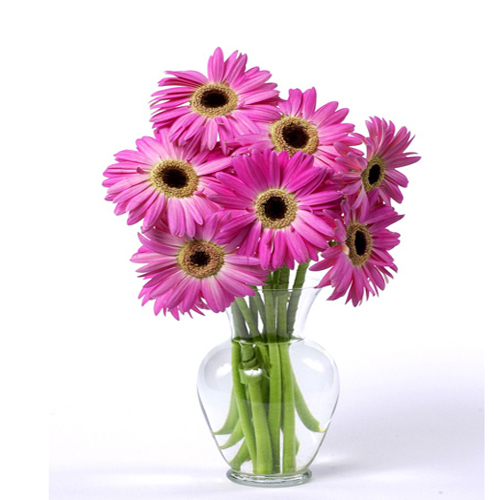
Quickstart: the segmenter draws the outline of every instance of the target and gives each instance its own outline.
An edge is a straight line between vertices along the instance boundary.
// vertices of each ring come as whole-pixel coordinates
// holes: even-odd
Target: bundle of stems
[[[297,382],[290,358],[290,349],[299,301],[307,272],[308,262],[298,267],[292,289],[289,289],[290,270],[285,266],[269,274],[262,291],[255,289],[255,295],[247,298],[237,298],[231,307],[234,325],[231,366],[233,384],[228,412],[225,422],[215,435],[230,435],[224,444],[220,445],[220,449],[226,449],[241,443],[229,466],[239,471],[245,462],[251,461],[253,474],[288,474],[298,472],[296,460],[300,445],[296,435],[296,414],[308,429],[315,432],[324,432],[320,424],[310,411]]]

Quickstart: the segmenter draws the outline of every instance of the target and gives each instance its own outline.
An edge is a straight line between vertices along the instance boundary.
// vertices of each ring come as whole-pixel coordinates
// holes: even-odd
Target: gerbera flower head
[[[219,183],[214,185],[212,198],[224,208],[231,212],[231,219],[224,228],[219,238],[220,242],[232,242],[240,245],[238,252],[243,255],[258,256],[264,269],[274,270],[285,264],[293,270],[294,262],[303,263],[310,259],[317,260],[318,251],[325,249],[332,234],[332,228],[323,219],[323,210],[331,208],[338,203],[341,196],[330,183],[325,169],[312,167],[313,157],[300,152],[290,158],[286,151],[279,154],[268,149],[262,152],[255,151],[248,155],[237,156],[233,160],[234,173],[221,173],[216,176]]]
[[[354,125],[344,122],[349,109],[338,109],[338,102],[330,102],[316,110],[316,103],[317,95],[314,87],[304,92],[297,89],[290,90],[288,100],[280,102],[278,106],[281,116],[277,119],[262,125],[258,133],[243,135],[236,138],[235,145],[239,143],[238,152],[248,152],[254,150],[272,149],[278,152],[287,151],[290,156],[299,151],[314,156],[314,166],[330,168],[334,169],[336,165],[333,161],[339,154],[335,145],[337,143],[350,149],[354,145],[361,144],[359,137],[351,134],[354,130]]]
[[[168,137],[168,129],[163,129],[155,133],[155,137],[143,137],[136,142],[137,150],[127,150],[119,152],[116,156],[117,163],[108,167],[104,173],[107,178],[102,184],[109,189],[106,199],[116,203],[115,213],[119,215],[128,212],[128,224],[133,224],[143,219],[143,230],[146,231],[155,225],[160,219],[164,218],[171,232],[177,235],[187,234],[191,236],[195,234],[195,223],[200,224],[219,207],[204,194],[214,173],[230,166],[230,158],[226,157],[219,151],[200,150],[196,141],[181,147],[173,143]]]
[[[322,287],[331,285],[334,290],[328,300],[334,300],[347,294],[346,304],[350,300],[355,307],[362,301],[364,294],[367,300],[370,295],[378,295],[378,290],[384,290],[387,278],[392,278],[392,271],[396,272],[397,268],[388,252],[399,243],[399,234],[391,231],[386,227],[404,217],[397,214],[392,207],[372,202],[368,213],[352,208],[344,202],[344,218],[335,220],[334,238],[337,244],[333,245],[322,253],[323,260],[313,265],[310,269],[316,271],[328,269],[318,286]]]
[[[168,87],[154,93],[151,106],[154,112],[151,119],[155,128],[170,127],[170,136],[182,145],[201,131],[201,146],[214,149],[219,139],[226,153],[226,142],[238,135],[254,133],[259,129],[256,123],[275,119],[280,116],[276,106],[279,100],[276,84],[267,82],[271,75],[268,71],[263,71],[256,67],[246,70],[247,56],[234,51],[225,61],[221,48],[217,48],[208,61],[208,77],[196,71],[167,72],[168,76],[159,82],[160,87]]]
[[[367,202],[367,195],[371,193],[376,194],[380,201],[390,205],[392,199],[400,204],[404,198],[400,188],[405,188],[409,184],[406,176],[396,169],[416,162],[421,158],[414,153],[406,151],[413,139],[410,132],[404,126],[397,131],[393,123],[373,116],[366,124],[370,135],[362,140],[366,143],[367,153],[365,157],[354,155],[345,148],[339,147],[341,154],[336,160],[342,171],[348,172],[342,175],[345,185],[343,192],[350,197],[352,207],[356,208],[361,205],[366,206]]]
[[[228,215],[212,214],[203,225],[197,225],[194,235],[175,236],[160,226],[151,230],[145,235],[139,235],[142,246],[131,260],[145,265],[138,270],[147,281],[140,294],[143,304],[154,299],[154,313],[168,312],[178,319],[180,314],[195,312],[202,313],[202,309],[209,309],[215,312],[220,312],[226,309],[235,298],[255,294],[251,287],[263,285],[267,273],[261,268],[257,258],[238,255],[234,244],[216,244],[216,238],[227,221]]]

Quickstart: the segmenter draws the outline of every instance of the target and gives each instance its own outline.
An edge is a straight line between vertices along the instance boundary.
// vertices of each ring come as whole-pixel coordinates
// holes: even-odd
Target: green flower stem
[[[283,290],[283,292],[277,292],[279,297],[275,297],[269,292],[266,297],[266,312],[267,324],[273,326],[268,331],[269,367],[269,393],[268,418],[271,441],[273,462],[272,467],[273,472],[280,473],[280,458],[281,446],[280,442],[281,438],[280,431],[282,415],[282,378],[280,354],[278,340],[276,335],[283,337],[286,333],[286,322],[287,294],[286,290],[288,286],[289,274],[289,269],[285,266],[280,270],[275,272],[273,278],[273,285],[275,289]]]
[[[306,427],[310,430],[317,432],[326,432],[321,427],[320,422],[313,416],[308,407],[301,390],[298,384],[294,372],[293,375],[294,394],[295,402],[295,406],[298,415],[301,420]]]
[[[296,461],[295,414],[294,390],[293,377],[293,371],[289,355],[289,347],[287,343],[279,343],[282,375],[283,392],[282,396],[283,412],[283,444],[282,473],[288,473],[296,471]]]
[[[266,403],[269,397],[269,382],[268,369],[270,361],[269,360],[269,352],[267,344],[263,341],[262,337],[259,337],[254,345],[256,357],[259,366],[263,371],[263,375],[260,379],[263,401]]]
[[[268,425],[266,411],[262,395],[260,381],[256,380],[249,383],[249,388],[255,434],[256,446],[256,459],[254,462],[254,473],[261,474],[266,474],[272,471],[272,451],[270,433]]]
[[[269,375],[267,372],[265,377],[264,375],[261,380],[261,383],[262,397],[265,405],[266,411],[267,414],[268,412],[270,393],[270,382]],[[265,366],[269,366],[269,363],[268,365]]]
[[[275,304],[274,295],[271,290],[275,289],[272,283],[266,286],[266,290],[270,290],[268,292],[264,292],[264,304],[265,308],[266,328],[265,332],[267,335],[272,337],[276,332]]]
[[[304,284],[306,275],[310,261],[303,263],[298,266],[297,271],[294,282],[293,288],[295,289],[299,289],[301,290]]]
[[[264,366],[268,366],[269,364],[269,352],[266,344],[262,342],[257,342],[255,345],[257,355],[261,365]]]
[[[279,277],[278,275],[277,287],[280,289],[284,289],[286,290],[288,289],[290,273],[290,269],[285,265],[280,269]]]
[[[231,305],[231,311],[233,316],[233,320],[234,330],[235,337],[244,338],[248,337],[248,333],[246,325],[245,320],[240,309],[234,301]]]
[[[240,441],[244,436],[242,427],[241,422],[239,419],[233,431],[226,442],[223,445],[219,446],[221,450],[222,449],[226,449],[234,445]]]
[[[257,305],[255,299],[255,297],[249,296],[248,300],[249,302],[249,307],[255,323],[256,324],[258,325],[258,310]]]
[[[235,470],[240,470],[243,463],[251,459],[246,440],[244,440],[241,445],[239,449],[233,458],[229,463],[230,467]]]
[[[280,276],[282,271],[285,266],[282,267],[273,272],[273,280],[274,288],[278,288],[280,280]]]
[[[247,391],[247,398],[250,403],[255,443],[255,453],[252,457],[254,473],[261,474],[266,474],[270,472],[272,468],[272,454],[271,443],[267,419],[266,406],[267,401],[264,400],[261,383],[265,383],[266,374],[265,370],[253,346],[249,344],[241,344],[241,361],[239,364],[240,382],[244,384]],[[245,437],[247,437],[247,433],[243,427]],[[250,447],[251,456],[252,451]]]
[[[235,394],[234,385],[231,392],[229,408],[227,416],[225,421],[221,428],[218,431],[214,432],[214,435],[223,435],[232,433],[239,419],[239,415],[238,411],[236,398]]]
[[[250,333],[250,335],[257,338],[260,334],[258,330],[257,324],[251,312],[249,307],[244,299],[238,296],[235,300],[248,326]]]
[[[241,382],[240,375],[241,353],[240,345],[236,342],[233,342],[232,353],[232,363],[233,385],[236,397],[237,407],[249,454],[253,463],[255,464],[256,454],[256,446],[254,430],[252,423],[246,394],[245,385]]]
[[[263,327],[263,331],[266,332],[267,330],[267,323],[266,318],[265,305],[262,299],[262,297],[260,293],[256,288],[257,287],[253,287],[256,293],[255,292],[255,296],[251,297],[253,298],[256,305],[262,321]]]
[[[288,286],[290,273],[290,269],[286,266],[283,266],[280,271],[278,283],[277,288],[280,290],[276,293],[278,294],[277,301],[277,333],[279,337],[285,337],[287,334],[287,322]]]
[[[299,265],[297,271],[294,282],[293,289],[290,299],[287,314],[287,331],[289,338],[293,334],[297,311],[300,298],[302,292],[302,288],[304,284],[307,271],[309,265],[309,261]]]
[[[269,399],[268,420],[271,439],[273,462],[273,472],[280,472],[280,453],[281,449],[280,442],[280,432],[282,413],[282,392],[281,369],[281,363],[280,358],[279,345],[276,341],[276,336],[270,338],[269,349]]]
[[[274,291],[277,285],[276,282],[277,271],[268,274],[266,281],[266,285],[263,291],[266,323],[266,327],[265,334],[273,336],[276,332],[276,306],[275,295]]]
[[[296,434],[295,436],[295,452],[296,456],[298,455],[300,447],[300,442]],[[281,427],[283,430],[283,423],[282,421]]]

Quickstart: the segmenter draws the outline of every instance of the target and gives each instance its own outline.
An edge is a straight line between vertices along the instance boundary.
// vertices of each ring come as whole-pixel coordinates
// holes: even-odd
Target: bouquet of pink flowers
[[[399,235],[388,228],[403,217],[392,207],[403,200],[402,190],[409,182],[399,169],[420,159],[407,150],[413,139],[409,131],[374,116],[366,122],[368,134],[355,133],[353,125],[345,121],[349,110],[339,108],[337,101],[317,106],[316,90],[290,90],[287,100],[281,97],[268,71],[246,67],[247,57],[234,51],[226,60],[219,47],[209,59],[207,76],[196,71],[168,71],[152,101],[154,136],[138,139],[136,149],[118,152],[115,163],[104,170],[107,199],[116,204],[115,214],[128,213],[128,224],[142,223],[139,249],[131,261],[142,265],[139,270],[146,282],[140,294],[143,303],[154,301],[154,313],[169,313],[178,319],[184,313],[221,312],[232,306],[237,338],[253,338],[252,353],[242,347],[234,355],[239,363],[248,362],[258,349],[254,349],[257,337],[270,345],[293,337],[297,294],[304,285],[306,271],[323,271],[318,287],[332,287],[330,301],[344,296],[355,306],[382,290],[397,268],[389,251],[399,243]],[[236,365],[234,390],[240,402],[233,407],[243,440],[239,462],[251,461],[254,473],[286,473],[294,470],[295,439],[282,428],[284,445],[279,444],[284,410],[275,417],[269,409],[273,401],[285,408],[283,389],[278,397],[268,386],[265,399],[249,390],[238,392],[238,369]],[[285,367],[287,354],[270,348],[258,360],[269,375],[268,380],[284,389],[294,372],[272,374],[273,367],[262,365],[275,355]],[[294,290],[282,299],[263,300],[262,290]],[[266,404],[267,431],[258,419],[255,404]],[[270,461],[262,457],[263,448],[272,450]],[[240,400],[249,402],[250,411]]]

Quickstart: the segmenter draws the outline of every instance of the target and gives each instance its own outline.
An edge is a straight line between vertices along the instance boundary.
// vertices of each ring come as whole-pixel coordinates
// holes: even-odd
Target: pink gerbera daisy
[[[167,126],[171,128],[171,138],[182,144],[194,136],[201,130],[201,142],[203,147],[214,148],[220,138],[224,149],[226,141],[238,135],[252,133],[258,131],[257,122],[277,119],[279,115],[276,106],[279,100],[276,84],[267,82],[271,75],[268,71],[262,71],[257,67],[246,70],[247,56],[234,51],[225,61],[221,48],[217,48],[208,61],[208,77],[196,71],[168,72],[169,76],[159,82],[160,86],[172,88],[163,89],[153,94],[152,108],[154,112],[152,119],[156,128]]]
[[[117,163],[107,168],[104,174],[108,179],[102,184],[109,189],[106,199],[116,203],[115,213],[119,215],[128,212],[128,224],[133,224],[144,219],[144,231],[148,230],[162,218],[167,222],[171,232],[178,235],[186,233],[191,236],[195,233],[195,223],[201,224],[206,217],[219,207],[204,195],[212,175],[228,166],[230,160],[219,151],[199,150],[199,144],[194,142],[182,147],[174,144],[168,138],[167,129],[156,132],[156,138],[144,137],[137,141],[137,150],[127,150],[119,152],[116,156]]]
[[[341,145],[339,149],[343,155],[335,159],[337,163],[345,173],[341,179],[344,184],[343,193],[350,197],[351,207],[356,208],[362,205],[366,206],[368,193],[375,191],[380,200],[389,205],[392,199],[400,204],[404,198],[400,189],[408,186],[408,179],[396,169],[416,162],[421,158],[413,153],[406,151],[413,139],[409,131],[404,126],[396,132],[394,124],[374,116],[366,122],[370,136],[363,139],[366,144],[367,150],[366,158],[352,153]]]
[[[363,214],[361,210],[354,210],[345,203],[343,208],[345,212],[344,219],[335,219],[335,227],[334,238],[337,243],[322,253],[323,260],[313,265],[310,270],[317,271],[330,268],[318,286],[322,287],[330,285],[335,289],[328,300],[334,300],[348,293],[346,303],[351,300],[354,306],[360,304],[365,294],[367,300],[370,295],[378,295],[378,290],[384,290],[387,277],[392,277],[390,270],[396,272],[397,268],[388,252],[399,243],[399,234],[389,231],[386,227],[404,217],[396,213],[392,207],[372,203],[368,213]]]
[[[198,312],[207,308],[219,313],[224,310],[237,298],[255,294],[251,286],[262,286],[267,273],[260,267],[258,259],[237,255],[235,243],[219,244],[215,240],[227,221],[227,215],[212,214],[202,226],[197,226],[194,235],[180,237],[156,228],[149,231],[146,236],[139,235],[142,245],[131,261],[146,264],[138,270],[148,281],[140,293],[144,305],[147,301],[154,300],[154,313],[169,312],[179,320],[179,314]]]
[[[235,144],[240,144],[239,153],[255,150],[273,149],[278,152],[286,151],[291,155],[297,152],[301,151],[314,157],[314,166],[326,167],[334,169],[336,165],[333,161],[339,154],[334,142],[350,149],[350,146],[362,143],[358,136],[349,135],[354,131],[354,125],[343,122],[348,113],[348,109],[338,109],[338,102],[330,102],[316,110],[316,91],[314,87],[304,92],[297,89],[289,90],[289,99],[281,102],[278,106],[281,116],[276,120],[268,122],[262,126],[257,134],[249,134],[236,137]]]
[[[287,152],[277,153],[270,150],[262,152],[254,151],[250,156],[244,155],[235,157],[233,161],[234,173],[230,174],[224,173],[216,174],[220,185],[215,184],[213,199],[232,213],[232,217],[221,234],[220,241],[235,241],[240,244],[239,253],[252,256],[257,254],[263,268],[274,270],[285,264],[290,268],[294,268],[294,262],[302,263],[312,259],[317,260],[317,252],[326,248],[332,235],[332,228],[323,221],[323,210],[334,207],[341,195],[329,184],[325,170],[313,167],[313,157],[300,152],[290,158]]]

